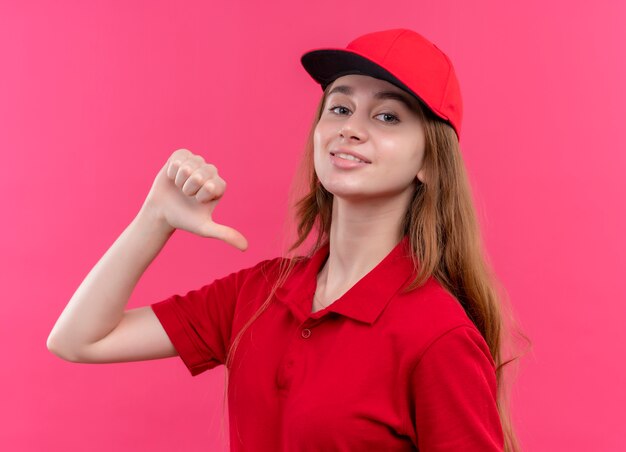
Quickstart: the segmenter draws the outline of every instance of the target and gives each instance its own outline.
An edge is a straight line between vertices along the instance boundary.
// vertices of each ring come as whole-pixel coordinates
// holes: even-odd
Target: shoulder
[[[392,331],[400,337],[403,342],[412,344],[412,352],[415,358],[423,353],[432,343],[446,334],[458,329],[459,332],[469,329],[480,336],[480,333],[465,311],[458,299],[442,286],[435,278],[431,277],[424,285],[408,292],[399,291],[387,308],[385,314],[379,319]]]
[[[282,273],[286,271],[290,264],[292,267],[289,273],[293,274],[299,271],[305,264],[308,258],[301,256],[290,258],[281,256],[274,257],[262,260],[253,265],[249,266],[232,273],[237,274],[240,286],[244,286],[259,287],[259,284],[264,285],[270,285],[276,282]]]
[[[437,369],[437,366],[460,370],[475,369],[489,373],[495,369],[495,363],[486,340],[472,321],[457,298],[432,276],[422,287],[398,296],[396,306],[398,316],[403,312],[404,325],[402,338],[411,342],[408,358],[414,369],[422,368]],[[453,366],[451,360],[456,361]]]
[[[489,372],[495,369],[495,362],[492,356],[487,343],[476,327],[472,324],[470,325],[460,325],[452,328],[433,338],[426,346],[417,357],[414,368],[418,366],[424,367],[433,368],[433,363],[439,363],[442,367],[455,368],[455,366],[462,366],[462,361],[467,361],[468,367],[475,367],[477,363],[481,363],[480,368]],[[450,362],[451,358],[456,362],[453,366]]]
[[[281,265],[284,261],[284,258],[280,257],[274,257],[259,261],[255,264],[246,266],[230,274],[233,275],[237,275],[237,277],[240,281],[242,285],[251,282],[258,282],[264,280],[269,281],[273,275],[277,274]]]

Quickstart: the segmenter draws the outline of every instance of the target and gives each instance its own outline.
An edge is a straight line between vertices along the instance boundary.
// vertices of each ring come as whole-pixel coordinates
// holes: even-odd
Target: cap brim
[[[323,90],[336,79],[344,75],[355,74],[367,75],[376,78],[387,81],[406,91],[424,103],[422,99],[393,74],[376,63],[363,56],[350,50],[326,48],[309,51],[301,56],[301,63],[304,68],[315,81],[320,84]]]

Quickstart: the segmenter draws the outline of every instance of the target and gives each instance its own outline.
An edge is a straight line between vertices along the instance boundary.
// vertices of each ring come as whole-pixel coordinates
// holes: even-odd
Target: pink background
[[[513,396],[513,415],[526,451],[626,451],[623,407],[626,403],[625,366],[626,245],[624,119],[626,115],[626,8],[621,1],[580,2],[424,1],[370,2],[319,0],[303,7],[296,2],[146,2],[7,1],[0,2],[0,147],[2,154],[0,246],[3,301],[0,337],[4,357],[0,375],[0,450],[100,451],[119,450],[184,451],[226,450],[219,433],[222,414],[223,366],[192,379],[179,358],[133,363],[90,365],[65,362],[47,351],[46,340],[52,326],[81,281],[137,213],[156,174],[172,151],[184,146],[215,164],[230,187],[216,211],[216,220],[239,229],[250,241],[246,254],[217,241],[178,231],[142,278],[127,307],[144,306],[278,254],[288,191],[321,90],[300,67],[299,56],[311,47],[343,45],[360,34],[384,28],[409,27],[427,36],[452,58],[460,81],[466,109],[461,144],[474,189],[489,255],[509,294],[524,331],[533,340],[533,350],[523,358]]]

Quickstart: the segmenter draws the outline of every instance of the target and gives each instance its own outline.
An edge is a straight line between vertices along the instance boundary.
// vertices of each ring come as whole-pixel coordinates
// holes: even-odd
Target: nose
[[[353,114],[345,118],[342,123],[341,127],[339,131],[340,136],[349,140],[355,139],[361,141],[365,140],[367,137],[367,132],[366,128],[358,114],[354,113]]]

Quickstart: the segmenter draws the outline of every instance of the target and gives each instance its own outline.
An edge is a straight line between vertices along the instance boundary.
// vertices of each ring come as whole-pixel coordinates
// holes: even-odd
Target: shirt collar
[[[310,317],[317,318],[325,311],[331,311],[368,324],[373,324],[391,299],[414,272],[413,262],[410,255],[408,235],[405,235],[401,240],[383,259],[380,263],[356,283],[345,293],[324,310],[311,314],[312,300],[317,284],[317,275],[322,265],[327,259],[329,252],[329,243],[324,244],[309,258],[305,258],[296,264],[285,282],[276,290],[276,297],[288,306],[299,320],[303,321]]]

